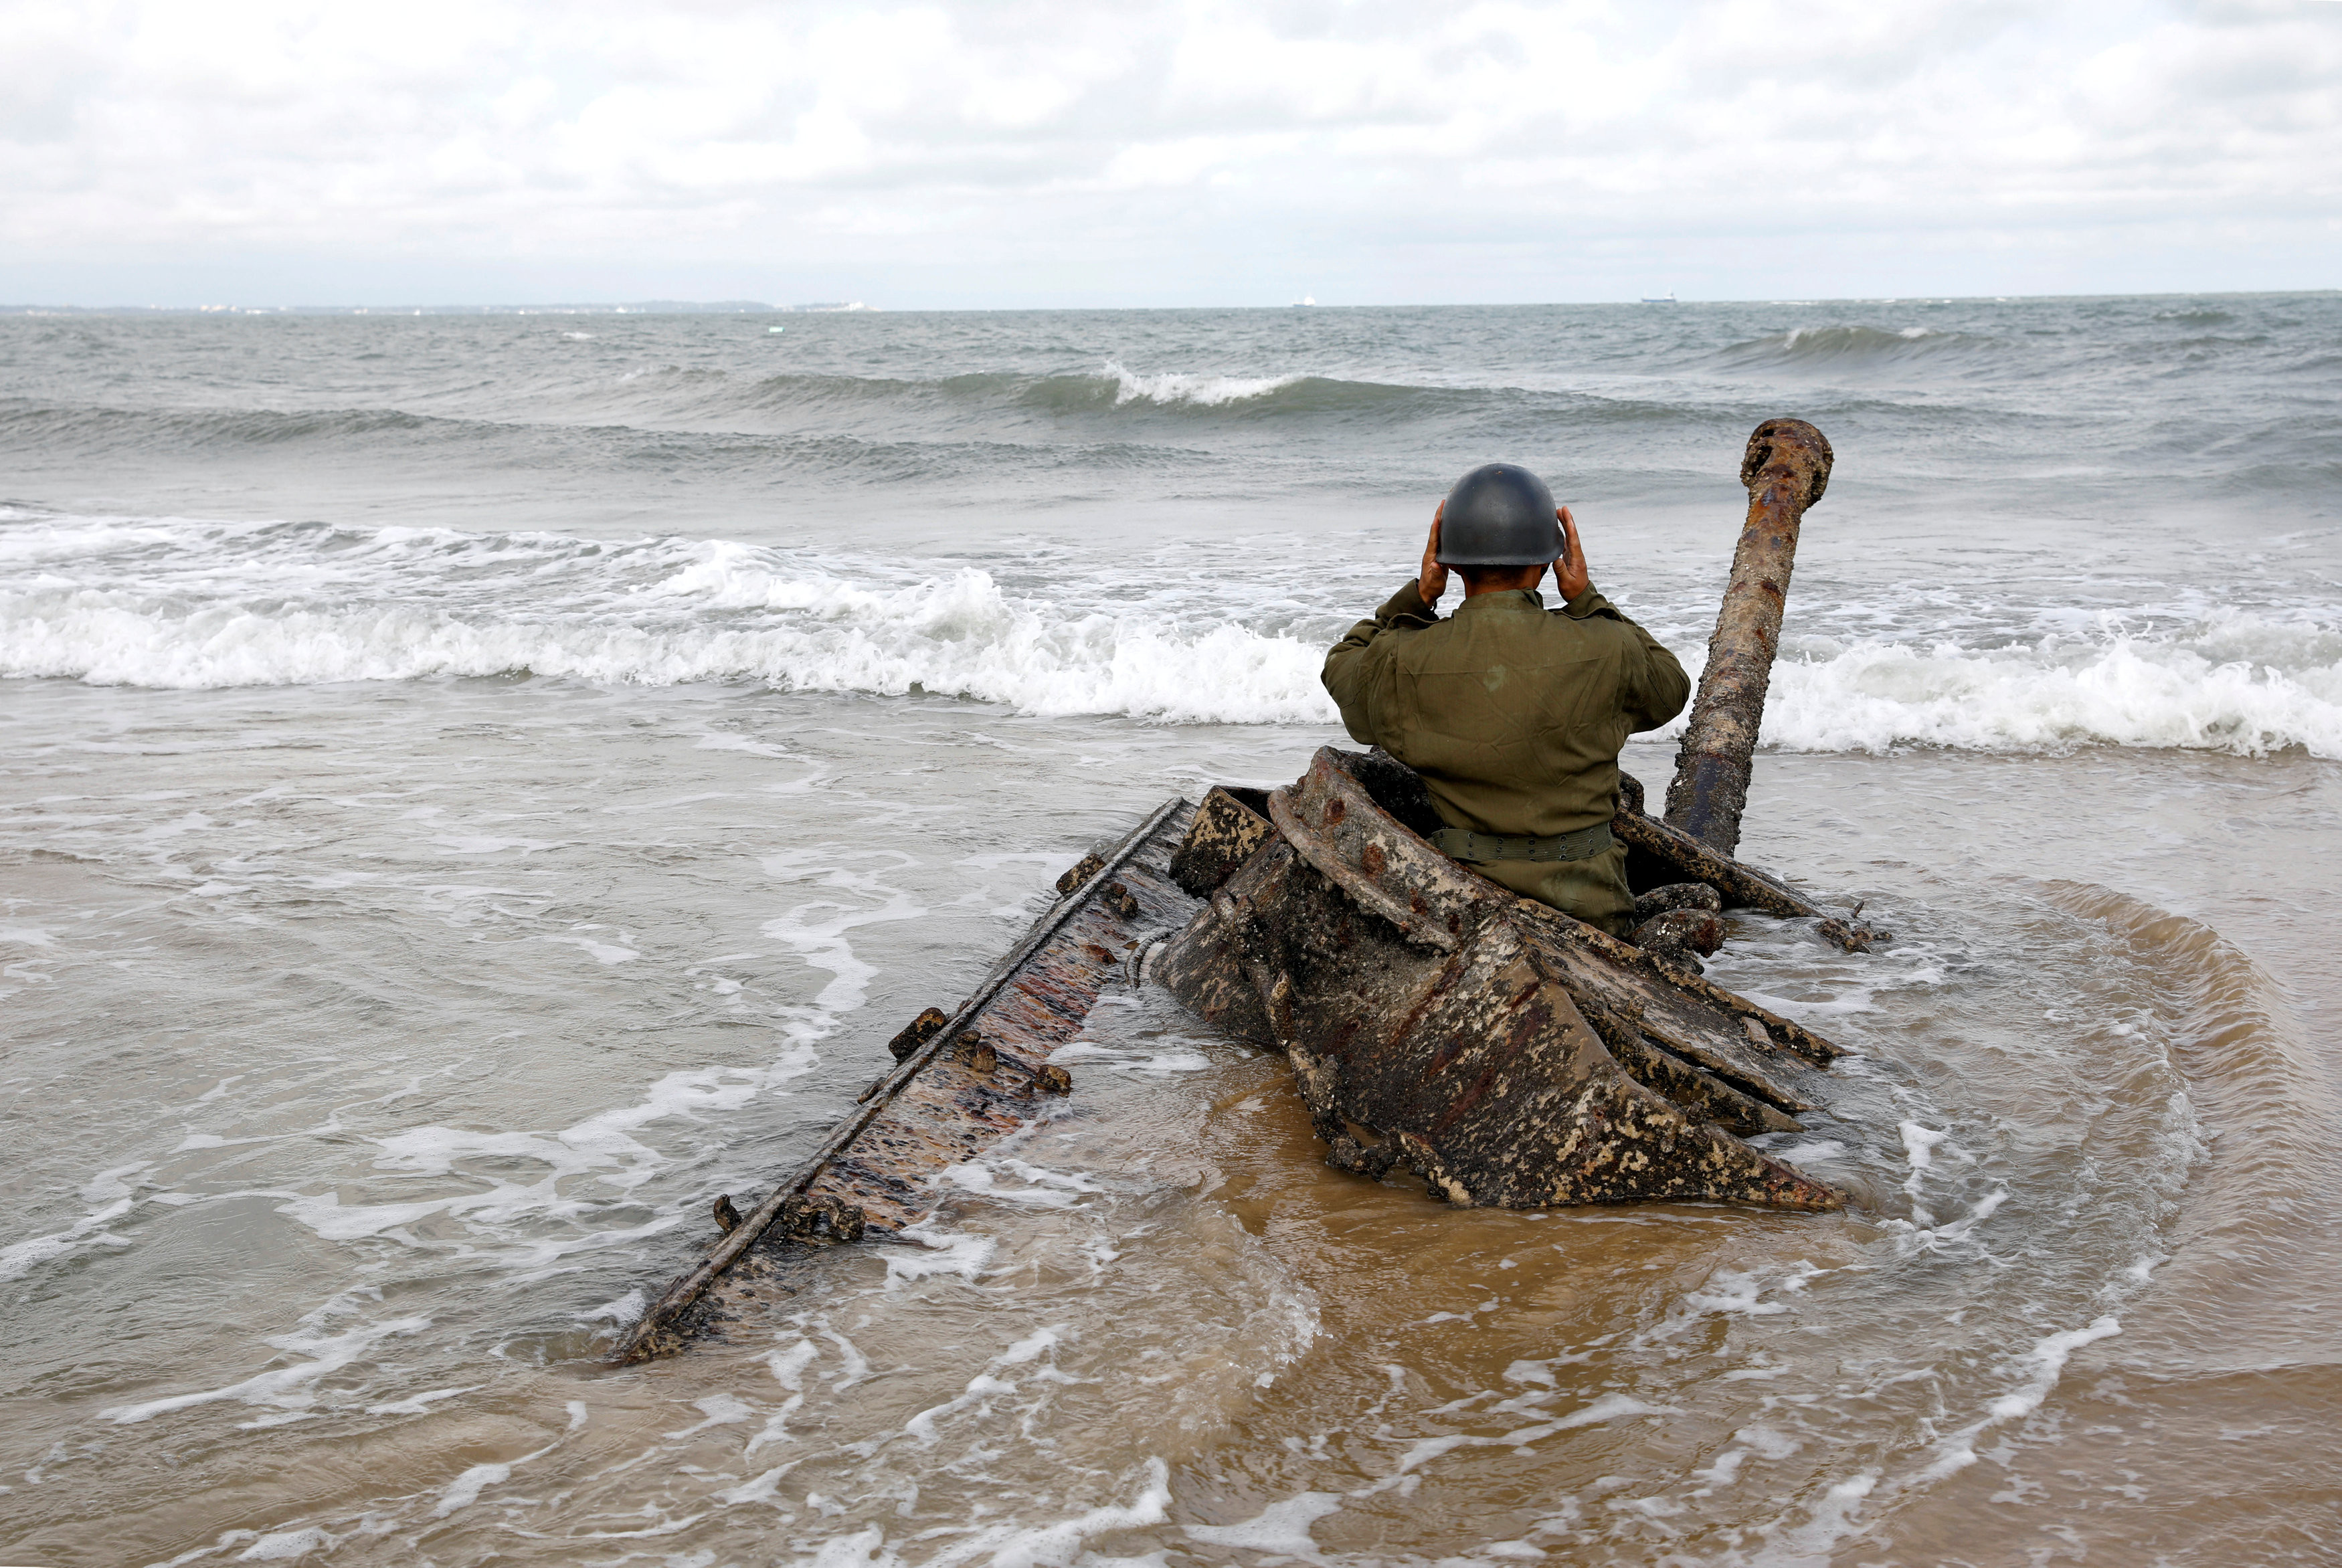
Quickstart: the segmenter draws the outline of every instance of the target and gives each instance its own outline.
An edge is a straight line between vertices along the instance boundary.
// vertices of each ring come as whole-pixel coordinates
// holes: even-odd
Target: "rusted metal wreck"
[[[1838,1209],[1844,1194],[1744,1141],[1799,1127],[1795,1116],[1818,1108],[1835,1044],[1704,977],[1697,957],[1722,941],[1724,907],[1815,922],[1819,935],[1854,951],[1877,939],[1732,855],[1800,516],[1827,484],[1830,449],[1812,425],[1774,419],[1752,434],[1742,474],[1752,502],[1664,820],[1645,814],[1640,785],[1626,778],[1614,824],[1643,921],[1630,944],[1511,893],[1433,849],[1426,835],[1440,827],[1421,779],[1387,755],[1321,748],[1296,784],[1271,792],[1215,787],[1197,806],[1174,799],[1059,879],[1057,901],[956,1011],[929,1008],[890,1042],[894,1062],[806,1163],[745,1216],[717,1198],[720,1241],[654,1303],[618,1348],[626,1362],[667,1353],[774,1293],[777,1273],[811,1248],[889,1236],[931,1213],[943,1196],[938,1174],[1035,1120],[1079,1085],[1049,1055],[1076,1037],[1104,985],[1157,984],[1226,1034],[1285,1055],[1331,1164],[1371,1180],[1412,1171],[1431,1194],[1459,1205],[1541,1206],[1646,1201],[1716,1201],[1801,1212]]]

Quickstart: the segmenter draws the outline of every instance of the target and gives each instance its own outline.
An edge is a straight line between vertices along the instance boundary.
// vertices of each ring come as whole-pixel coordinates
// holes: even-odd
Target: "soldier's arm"
[[[1570,510],[1565,507],[1556,512],[1568,545],[1564,556],[1555,564],[1556,584],[1564,596],[1563,613],[1576,620],[1597,615],[1618,622],[1630,632],[1634,644],[1624,662],[1622,704],[1634,733],[1660,727],[1681,711],[1689,694],[1689,680],[1673,654],[1592,586],[1584,551]]]
[[[1690,694],[1690,680],[1675,655],[1640,625],[1621,614],[1618,618],[1631,630],[1637,644],[1635,655],[1626,660],[1626,709],[1634,733],[1659,728],[1682,711]]]
[[[1361,744],[1376,744],[1370,697],[1376,672],[1392,649],[1384,634],[1396,628],[1429,625],[1436,619],[1436,611],[1426,604],[1416,582],[1411,580],[1380,606],[1372,618],[1359,622],[1328,652],[1321,675],[1322,683],[1336,703],[1347,734]]]
[[[1589,585],[1565,605],[1563,613],[1577,620],[1597,615],[1620,624],[1632,639],[1622,661],[1620,701],[1634,733],[1658,728],[1681,712],[1690,694],[1690,682],[1676,658],[1647,631],[1620,611],[1599,592]]]
[[[1684,711],[1684,703],[1691,699],[1691,678],[1665,645],[1599,594],[1590,592],[1585,597],[1602,601],[1602,610],[1633,638],[1618,670],[1618,703],[1625,711],[1630,731],[1655,730]]]

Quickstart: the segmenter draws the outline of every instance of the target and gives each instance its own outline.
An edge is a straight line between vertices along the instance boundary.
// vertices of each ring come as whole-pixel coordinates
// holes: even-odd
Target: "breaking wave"
[[[897,695],[921,692],[981,700],[1038,714],[1121,714],[1154,719],[1255,723],[1323,719],[1319,642],[1225,621],[1191,630],[1176,615],[1094,590],[1087,604],[1009,595],[987,571],[964,565],[890,580],[877,564],[805,561],[770,548],[670,537],[607,544],[546,534],[468,534],[450,530],[93,519],[22,524],[0,533],[0,674],[181,689],[529,674],[612,684],[756,681],[786,690]]]
[[[1524,395],[1507,389],[1391,385],[1316,375],[1134,371],[1109,360],[1097,374],[968,374],[930,380],[806,373],[750,377],[718,369],[670,365],[541,386],[485,404],[462,394],[433,395],[413,407],[132,406],[0,396],[0,446],[95,462],[170,450],[217,459],[225,453],[428,453],[435,461],[543,464],[622,470],[674,464],[882,477],[944,479],[990,461],[1013,471],[1096,464],[1101,452],[1131,456],[1143,465],[1191,464],[1208,455],[1187,449],[1203,431],[1234,424],[1371,425],[1400,431],[1486,418]],[[1540,400],[1571,419],[1619,417],[1603,398],[1549,394]],[[1627,407],[1626,419],[1649,418],[1649,410]]]
[[[1859,324],[1796,328],[1733,345],[1717,353],[1717,363],[1733,369],[1819,370],[1840,371],[1991,355],[2001,346],[1991,338],[1916,326],[1889,331]]]
[[[2342,758],[2342,634],[2329,627],[2277,624],[2231,613],[2176,634],[2055,637],[1991,649],[1863,640],[1777,664],[1764,724],[1766,742],[1792,750],[1880,752],[1901,744],[1965,749],[2033,749],[2087,744],[2216,750],[2255,755],[2298,746],[2319,757]]]
[[[0,675],[184,689],[533,674],[605,684],[760,683],[786,691],[958,696],[1040,715],[1106,714],[1168,722],[1326,724],[1336,716],[1317,679],[1324,651],[1359,612],[1356,590],[1336,583],[1298,602],[1289,585],[1306,574],[1266,569],[1251,602],[1218,583],[1206,614],[1164,587],[1178,571],[1052,567],[1045,581],[1024,561],[916,567],[671,535],[608,543],[546,534],[19,515],[0,526]],[[2342,756],[2342,628],[2231,611],[2167,631],[2100,630],[1989,644],[1875,636],[1792,640],[1776,671],[1764,728],[1767,744],[1804,751],[1877,751],[1907,744],[1990,750],[2107,744]],[[1696,624],[1688,604],[1655,606],[1656,625]]]
[[[1117,405],[1134,402],[1147,402],[1165,404],[1187,404],[1214,406],[1265,397],[1312,379],[1296,375],[1251,378],[1222,375],[1166,373],[1150,375],[1136,375],[1110,360],[1105,369],[1116,385],[1115,401]]]
[[[1096,374],[1026,375],[997,372],[965,374],[931,381],[793,375],[743,380],[701,370],[658,373],[677,391],[690,389],[695,408],[712,414],[735,409],[773,412],[842,411],[857,404],[893,414],[910,412],[953,419],[1017,414],[1272,417],[1389,409],[1405,412],[1426,402],[1470,401],[1486,389],[1425,387],[1306,375],[1135,370],[1108,358]],[[654,394],[661,388],[656,382],[637,394]]]

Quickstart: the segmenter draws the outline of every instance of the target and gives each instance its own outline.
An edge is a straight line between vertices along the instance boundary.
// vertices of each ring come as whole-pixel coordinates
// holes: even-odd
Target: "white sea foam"
[[[796,692],[956,695],[1040,715],[1114,714],[1175,722],[1331,724],[1336,714],[1318,679],[1325,649],[1358,612],[1354,591],[1275,571],[1219,584],[1203,614],[1146,572],[1068,566],[1024,593],[966,564],[915,568],[674,536],[607,544],[549,534],[47,517],[0,527],[0,674],[175,689],[535,674],[610,684],[750,681]],[[1879,751],[1907,744],[1993,749],[2099,744],[2261,753],[2292,746],[2342,758],[2342,630],[2313,615],[2226,609],[2146,631],[2110,622],[2020,641],[1979,627],[1932,642],[1897,634],[1792,640],[1774,674],[1763,734],[1770,744],[1803,751]],[[1934,611],[1918,603],[1878,605],[1867,618],[1927,631]]]
[[[1170,1495],[1167,1467],[1160,1458],[1147,1459],[1138,1491],[1128,1504],[1106,1504],[1065,1520],[1041,1525],[980,1524],[941,1544],[922,1537],[916,1560],[930,1568],[960,1568],[982,1563],[986,1568],[1062,1568],[1077,1561],[1094,1561],[1084,1548],[1095,1537],[1160,1523],[1167,1518]],[[873,1524],[850,1535],[835,1536],[823,1543],[812,1556],[796,1559],[807,1568],[896,1568],[909,1560],[886,1548],[884,1527]]]
[[[916,1243],[926,1251],[916,1253],[900,1246],[887,1249],[885,1255],[888,1284],[941,1274],[955,1274],[974,1282],[991,1263],[997,1244],[988,1238],[948,1231],[936,1220],[931,1219],[901,1228],[897,1236]]]
[[[267,1339],[264,1343],[285,1353],[307,1358],[287,1366],[273,1369],[221,1387],[104,1409],[98,1413],[118,1423],[135,1424],[160,1414],[224,1400],[270,1407],[287,1413],[305,1413],[317,1402],[314,1385],[322,1378],[367,1358],[379,1343],[393,1336],[410,1334],[430,1326],[431,1318],[414,1316],[354,1327],[335,1335],[322,1333],[317,1326],[330,1312],[331,1306],[312,1314],[301,1331]]]
[[[0,1250],[0,1282],[15,1279],[40,1264],[85,1245],[96,1244],[120,1248],[131,1246],[132,1241],[105,1229],[107,1223],[130,1210],[134,1200],[125,1195],[78,1221],[65,1230],[12,1243]]]
[[[248,1549],[239,1554],[238,1561],[295,1561],[316,1552],[330,1549],[338,1539],[319,1527],[312,1526],[295,1530],[271,1533],[258,1536]]]
[[[1054,1172],[1009,1156],[996,1154],[981,1159],[952,1164],[936,1174],[935,1181],[967,1193],[1014,1204],[1062,1209],[1076,1206],[1082,1196],[1103,1191],[1097,1183],[1079,1174]]]
[[[0,593],[0,674],[183,689],[535,673],[614,684],[758,680],[788,690],[900,694],[917,690],[996,702],[1036,714],[1119,714],[1178,720],[1251,722],[1324,721],[1332,710],[1316,682],[1319,644],[1227,621],[1191,629],[1172,614],[1135,606],[1121,612],[1012,601],[986,572],[962,567],[894,584],[856,582],[746,546],[665,539],[616,547],[545,535],[474,536],[403,529],[326,533],[185,524],[144,529],[52,524],[0,534],[0,561],[77,553],[57,536],[87,532],[75,572],[25,574]]]
[[[1344,1500],[1337,1493],[1305,1492],[1270,1505],[1252,1519],[1230,1525],[1186,1525],[1186,1534],[1211,1545],[1313,1556],[1318,1549],[1309,1531],[1317,1520],[1342,1508]]]
[[[763,934],[788,947],[808,966],[830,972],[836,978],[815,996],[809,1009],[792,1009],[791,1034],[808,1042],[826,1034],[837,1017],[863,1006],[868,984],[878,973],[873,965],[856,956],[846,934],[863,925],[915,921],[928,913],[926,906],[885,883],[879,874],[847,870],[835,864],[835,850],[826,847],[765,857],[763,869],[778,880],[835,889],[857,898],[857,904],[826,898],[802,903],[762,926]],[[906,858],[893,852],[876,852],[878,857],[897,864]]]
[[[1950,1137],[1949,1132],[1927,1129],[1914,1122],[1905,1121],[1899,1124],[1898,1131],[1906,1147],[1907,1160],[1912,1174],[1907,1183],[1907,1191],[1917,1193],[1921,1174],[1932,1165],[1934,1149]]]
[[[2011,1358],[2007,1369],[2017,1374],[2017,1384],[1987,1403],[1980,1418],[1937,1438],[1926,1451],[1924,1463],[1899,1476],[1868,1467],[1827,1487],[1819,1497],[1804,1503],[1805,1520],[1763,1530],[1767,1541],[1749,1561],[1754,1568],[1799,1568],[1831,1561],[1833,1546],[1865,1529],[1865,1514],[1940,1482],[1979,1462],[1977,1442],[1987,1432],[2007,1423],[2025,1422],[2047,1402],[2075,1352],[2123,1332],[2117,1318],[2105,1313],[2081,1328],[2049,1333]],[[1801,1445],[1761,1426],[1736,1431],[1734,1438],[1769,1460],[1785,1457]]]
[[[1659,1416],[1681,1413],[1678,1407],[1654,1404],[1616,1392],[1600,1397],[1566,1415],[1492,1435],[1460,1433],[1415,1440],[1401,1455],[1395,1469],[1382,1479],[1353,1491],[1349,1495],[1363,1498],[1390,1490],[1426,1463],[1463,1448],[1520,1448],[1561,1432],[1634,1416]]]
[[[793,1044],[768,1066],[709,1068],[669,1073],[648,1086],[639,1103],[597,1113],[560,1132],[480,1132],[435,1124],[413,1127],[380,1139],[375,1168],[398,1174],[425,1191],[422,1195],[395,1202],[343,1203],[338,1189],[290,1198],[275,1211],[328,1242],[379,1239],[424,1247],[411,1227],[443,1214],[465,1224],[465,1247],[491,1250],[522,1279],[559,1266],[573,1254],[665,1230],[673,1220],[655,1217],[632,1226],[540,1233],[529,1222],[587,1214],[599,1199],[580,1192],[579,1178],[588,1179],[602,1195],[631,1192],[670,1164],[670,1158],[633,1135],[651,1123],[732,1111],[812,1070],[818,1059],[809,1044]],[[524,1162],[542,1168],[534,1180],[515,1180],[505,1171]]]
[[[443,1517],[476,1501],[483,1490],[491,1485],[500,1484],[510,1478],[511,1465],[500,1463],[484,1463],[468,1467],[445,1491],[432,1511],[433,1518]]]
[[[1909,1475],[1898,1479],[1891,1490],[1905,1491],[1928,1486],[1978,1462],[1977,1443],[1984,1433],[2007,1423],[2025,1421],[2043,1406],[2060,1381],[2067,1363],[2077,1351],[2123,1332],[2118,1318],[2104,1313],[2083,1327],[2049,1333],[2011,1359],[2008,1369],[2019,1374],[2017,1384],[1987,1403],[1981,1417],[1937,1439],[1927,1450],[1927,1461]]]
[[[2096,742],[2143,747],[2217,749],[2253,755],[2297,744],[2321,757],[2342,757],[2342,640],[2327,625],[2281,623],[2229,611],[2176,634],[2064,636],[1985,649],[1865,640],[1777,664],[1764,723],[1767,742],[1798,751],[1875,751],[1914,744],[1962,748],[2038,747]]]
[[[1180,404],[1216,406],[1263,396],[1303,380],[1299,374],[1266,377],[1247,377],[1184,373],[1135,374],[1114,361],[1106,361],[1104,371],[1117,383],[1116,404],[1146,402],[1166,404]]]

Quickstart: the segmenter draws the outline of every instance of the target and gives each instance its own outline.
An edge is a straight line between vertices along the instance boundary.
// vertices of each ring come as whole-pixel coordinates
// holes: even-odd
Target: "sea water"
[[[0,1286],[14,1351],[0,1396],[0,1554],[9,1562],[1116,1563],[2333,1561],[2342,1392],[2331,870],[2342,841],[2342,297],[2286,296],[1562,307],[810,316],[775,336],[756,315],[0,317],[0,1085],[7,1119]],[[1316,676],[1324,647],[1412,574],[1433,504],[1464,468],[1500,456],[1536,468],[1576,514],[1596,583],[1696,669],[1745,502],[1735,471],[1748,429],[1782,413],[1820,424],[1838,463],[1801,546],[1743,851],[1898,933],[1870,956],[1742,918],[1716,973],[1850,1047],[1831,1108],[1780,1150],[1857,1198],[1825,1219],[1690,1206],[1522,1214],[1454,1211],[1326,1169],[1281,1070],[1148,994],[1110,990],[1069,1055],[1077,1091],[1050,1122],[943,1178],[943,1208],[906,1243],[826,1254],[768,1322],[651,1368],[607,1369],[612,1335],[710,1241],[715,1194],[753,1197],[817,1141],[918,1007],[956,1002],[1041,907],[1060,868],[1168,794],[1288,780],[1340,730]],[[1636,741],[1626,765],[1663,785],[1673,730]]]

